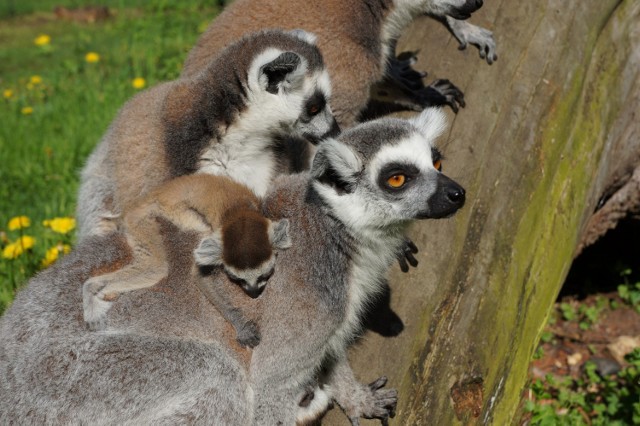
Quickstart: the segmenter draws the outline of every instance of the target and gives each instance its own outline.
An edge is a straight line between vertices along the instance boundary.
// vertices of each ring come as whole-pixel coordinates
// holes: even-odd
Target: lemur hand
[[[419,251],[417,247],[409,238],[405,237],[405,240],[400,252],[397,256],[398,261],[402,272],[408,272],[410,268],[409,265],[413,267],[417,267],[418,261],[414,255]]]

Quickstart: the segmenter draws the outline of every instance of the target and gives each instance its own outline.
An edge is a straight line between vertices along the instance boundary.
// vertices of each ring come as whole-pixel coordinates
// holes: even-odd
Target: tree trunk
[[[595,240],[624,214],[638,208],[639,177],[632,178],[634,170],[640,163],[640,2],[633,0],[607,0],[512,2],[490,0],[472,19],[472,23],[494,30],[500,59],[491,67],[477,58],[477,50],[470,46],[461,53],[456,50],[457,42],[436,21],[419,19],[401,41],[399,51],[421,49],[417,68],[431,71],[427,79],[448,78],[465,92],[467,107],[456,116],[450,114],[453,125],[443,144],[445,172],[466,187],[469,203],[454,219],[425,222],[409,233],[420,248],[420,266],[407,275],[395,270],[391,276],[392,306],[404,321],[405,329],[398,337],[386,338],[369,333],[350,355],[353,366],[362,381],[370,381],[383,374],[389,376],[389,385],[399,389],[399,402],[395,424],[443,425],[456,424],[507,424],[516,422],[530,358],[577,249]],[[331,412],[324,424],[344,424],[344,417]],[[602,206],[620,214],[591,215]],[[615,198],[626,197],[622,208]]]

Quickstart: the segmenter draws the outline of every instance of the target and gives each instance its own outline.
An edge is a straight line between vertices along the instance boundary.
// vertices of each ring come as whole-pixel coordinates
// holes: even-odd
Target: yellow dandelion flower
[[[26,236],[21,236],[16,242],[15,244],[17,244],[22,247],[23,250],[27,250],[32,248],[35,244],[35,238],[30,236],[24,235]]]
[[[29,227],[30,225],[30,219],[26,216],[22,215],[24,216],[19,216],[11,218],[8,223],[8,228],[10,231],[17,230]]]
[[[31,115],[33,112],[34,111],[32,107],[28,106],[21,108],[21,113],[24,115]]]
[[[59,258],[60,254],[66,254],[70,252],[71,248],[68,244],[59,244],[47,250],[44,258],[43,258],[41,263],[43,267],[47,267],[53,263]]]
[[[48,220],[43,221],[43,225],[50,228],[53,231],[58,233],[65,234],[69,232],[75,228],[76,222],[74,218],[66,217],[56,218]]]
[[[100,56],[98,53],[94,52],[88,52],[85,56],[85,61],[89,63],[95,63],[99,62],[100,58]]]
[[[40,35],[34,39],[34,44],[38,46],[44,46],[49,45],[51,41],[51,37],[50,36],[45,34]]]
[[[146,80],[143,78],[139,77],[132,79],[132,86],[136,89],[141,89],[145,87],[146,85]]]
[[[30,83],[33,85],[37,85],[42,83],[42,77],[38,75],[34,75],[30,77],[29,83]]]
[[[35,239],[30,236],[22,236],[15,242],[9,244],[3,249],[2,256],[7,259],[15,259],[27,250],[31,249],[35,243]]]
[[[14,93],[13,90],[9,89],[5,89],[4,91],[3,89],[3,96],[5,99],[9,99],[13,97]]]
[[[22,248],[16,244],[12,243],[4,247],[2,254],[3,258],[8,259],[13,259],[17,258],[21,253],[22,255]]]

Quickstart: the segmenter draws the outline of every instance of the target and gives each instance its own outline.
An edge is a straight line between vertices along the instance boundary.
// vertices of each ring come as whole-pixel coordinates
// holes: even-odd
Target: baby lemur
[[[194,255],[197,264],[204,266],[221,266],[228,277],[254,299],[260,294],[274,270],[276,254],[275,249],[285,249],[292,245],[288,234],[289,224],[287,219],[273,222],[265,218],[260,212],[260,201],[248,188],[225,177],[200,174],[179,177],[166,183],[153,191],[124,215],[124,232],[133,254],[133,262],[119,270],[87,279],[83,287],[84,319],[92,329],[103,328],[107,312],[120,293],[146,288],[154,285],[167,276],[167,253],[162,239],[159,220],[166,220],[181,230],[197,232],[202,240]],[[253,347],[260,341],[257,327],[243,315],[239,309],[205,291],[210,300],[233,325],[237,332],[237,339],[242,345]]]

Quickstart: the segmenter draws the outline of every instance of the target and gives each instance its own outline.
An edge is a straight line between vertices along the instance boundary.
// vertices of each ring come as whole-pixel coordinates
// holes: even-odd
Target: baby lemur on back
[[[297,152],[300,147],[285,144],[291,134],[317,141],[339,131],[329,105],[331,86],[319,49],[314,44],[315,36],[300,30],[290,32],[271,30],[251,34],[233,42],[209,58],[199,71],[186,78],[158,85],[137,95],[124,106],[88,160],[81,177],[77,213],[80,240],[90,235],[105,235],[117,229],[122,211],[163,182],[178,176],[199,172],[226,176],[246,185],[258,195],[265,194],[273,177],[292,168],[292,162],[306,153]]]
[[[123,229],[133,254],[133,261],[124,268],[88,279],[83,286],[83,298],[84,318],[92,329],[104,328],[107,312],[120,293],[151,287],[167,276],[167,255],[160,229],[159,220],[168,221],[182,231],[196,231],[201,237],[200,245],[194,254],[197,265],[221,266],[228,277],[254,299],[260,294],[274,270],[276,254],[274,249],[287,249],[291,244],[288,233],[289,224],[287,219],[273,222],[265,218],[260,212],[260,201],[248,188],[225,177],[201,174],[178,177],[157,188],[130,210],[125,212]],[[214,297],[210,291],[204,291],[210,300],[232,324],[236,330],[239,343],[253,348],[259,341],[259,333],[255,324],[247,319],[240,310],[228,304],[227,298]]]
[[[187,77],[197,75],[211,59],[237,38],[245,34],[266,28],[303,29],[313,32],[318,38],[318,45],[322,53],[333,84],[332,106],[339,124],[343,128],[353,125],[368,105],[371,89],[374,84],[392,76],[402,86],[406,86],[405,80],[419,80],[417,87],[408,87],[409,96],[413,95],[414,108],[447,104],[457,111],[457,105],[464,105],[463,94],[446,80],[439,80],[427,87],[421,84],[422,74],[415,72],[406,72],[401,69],[401,61],[395,60],[395,45],[402,32],[415,18],[426,14],[446,24],[462,46],[473,44],[478,46],[482,55],[490,64],[495,58],[495,43],[491,32],[463,21],[482,6],[483,0],[308,0],[235,0],[216,17],[191,51],[185,63],[182,75]]]
[[[192,234],[166,234],[170,269],[162,292],[144,291],[122,295],[111,313],[108,331],[101,333],[87,331],[82,319],[77,287],[92,275],[123,260],[126,250],[118,234],[85,239],[72,253],[31,280],[0,320],[0,417],[10,423],[135,424],[179,424],[189,421],[206,424],[244,425],[251,424],[294,424],[301,396],[322,370],[323,387],[313,401],[335,399],[355,424],[359,416],[386,419],[392,412],[397,393],[381,387],[385,380],[377,380],[370,386],[359,383],[347,363],[346,352],[360,323],[363,307],[379,289],[380,280],[395,257],[405,227],[415,219],[449,217],[464,204],[464,190],[438,170],[439,152],[431,145],[443,125],[442,115],[428,109],[416,120],[383,119],[361,125],[320,146],[311,172],[278,178],[266,197],[262,213],[272,220],[288,219],[293,246],[279,253],[277,267],[262,295],[257,299],[241,296],[238,300],[260,311],[257,320],[262,335],[261,342],[252,352],[248,371],[241,355],[248,351],[232,347],[225,332],[228,326],[199,290],[194,280],[206,279],[209,286],[230,283],[225,273],[206,276],[194,273],[192,250],[199,244]],[[199,255],[207,255],[206,243]]]
[[[382,289],[387,272],[404,242],[403,233],[413,220],[449,217],[464,205],[465,189],[440,172],[441,156],[433,144],[445,127],[444,113],[428,108],[417,118],[409,120],[387,118],[364,123],[346,131],[337,139],[329,139],[320,144],[310,174],[279,177],[263,202],[263,213],[273,220],[290,219],[290,235],[295,244],[278,256],[278,266],[260,299],[261,318],[259,324],[262,339],[251,356],[250,377],[254,394],[255,424],[293,424],[299,413],[298,401],[320,378],[324,386],[315,390],[313,399],[327,402],[334,398],[355,425],[359,417],[385,419],[392,414],[396,399],[396,391],[381,389],[386,380],[379,380],[370,385],[359,384],[348,365],[347,350],[361,330],[365,308]],[[218,273],[209,285],[219,287],[225,285],[226,278]],[[315,406],[309,418],[323,409]]]

